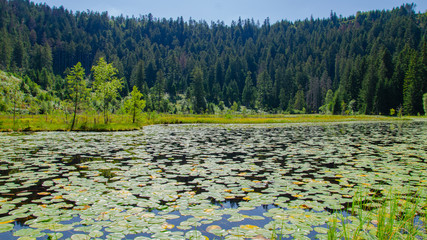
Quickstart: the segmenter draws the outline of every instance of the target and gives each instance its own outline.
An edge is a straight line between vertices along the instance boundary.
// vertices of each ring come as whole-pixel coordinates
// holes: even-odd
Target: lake
[[[348,208],[357,194],[377,199],[391,191],[403,196],[418,195],[426,200],[427,194],[427,122],[404,122],[309,124],[225,125],[163,125],[149,126],[140,131],[99,133],[89,132],[0,133],[0,239],[152,239],[291,239],[327,239],[328,224],[335,213],[351,216]],[[425,225],[418,219],[421,228]]]

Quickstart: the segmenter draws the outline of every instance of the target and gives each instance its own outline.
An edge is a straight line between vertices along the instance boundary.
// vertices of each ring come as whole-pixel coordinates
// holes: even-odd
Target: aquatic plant
[[[406,236],[425,237],[426,161],[425,147],[427,123],[421,122],[399,122],[320,124],[278,124],[250,125],[210,124],[156,125],[144,127],[141,131],[117,132],[68,132],[0,133],[0,239],[13,239],[38,235],[67,238],[90,238],[185,239],[187,235],[195,238],[226,239],[240,238],[277,239],[295,238],[300,239],[323,239],[332,238],[378,238],[380,229],[385,238]],[[390,211],[399,217],[388,219]],[[395,231],[396,226],[402,230]]]

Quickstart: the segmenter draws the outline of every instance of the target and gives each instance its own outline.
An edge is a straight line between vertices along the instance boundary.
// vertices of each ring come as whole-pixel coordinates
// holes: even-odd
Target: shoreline
[[[14,123],[10,116],[0,116],[0,132],[54,132],[52,131],[63,132],[69,131],[76,132],[107,132],[130,131],[139,130],[146,126],[155,125],[184,124],[251,124],[255,125],[260,124],[273,124],[316,123],[340,123],[363,122],[377,122],[384,121],[388,122],[411,121],[427,121],[427,117],[418,117],[414,116],[396,117],[372,115],[325,115],[315,114],[293,115],[252,115],[248,116],[238,115],[229,116],[221,115],[177,115],[161,114],[155,118],[143,118],[137,123],[129,123],[128,116],[118,115],[111,115],[112,122],[107,124],[96,123],[97,120],[99,123],[99,116],[80,116],[79,121],[84,123],[79,123],[75,129],[69,130],[69,124],[58,116],[35,115],[29,116],[23,116]],[[89,122],[94,119],[95,124]]]

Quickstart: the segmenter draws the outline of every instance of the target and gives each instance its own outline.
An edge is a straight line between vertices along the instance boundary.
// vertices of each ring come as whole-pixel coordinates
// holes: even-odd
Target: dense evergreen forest
[[[238,19],[229,26],[224,23],[177,19],[158,19],[150,14],[138,17],[111,17],[105,12],[73,12],[61,7],[57,8],[24,0],[0,0],[0,67],[3,71],[11,73],[23,80],[18,88],[29,97],[19,103],[33,113],[42,113],[65,105],[72,100],[74,88],[69,84],[74,69],[80,63],[89,92],[98,86],[94,69],[102,63],[112,67],[112,75],[121,81],[118,94],[110,96],[111,104],[106,108],[98,98],[82,98],[79,108],[85,111],[112,112],[119,111],[135,86],[141,91],[146,102],[145,111],[180,113],[214,113],[226,109],[282,113],[384,114],[424,114],[422,95],[427,92],[427,13],[416,13],[414,4],[407,4],[388,11],[356,12],[355,16],[341,17],[332,12],[327,19],[308,19],[292,22],[284,20],[273,24],[267,19],[261,23],[248,19]],[[10,111],[12,100],[6,96],[6,85],[4,85],[0,111]]]

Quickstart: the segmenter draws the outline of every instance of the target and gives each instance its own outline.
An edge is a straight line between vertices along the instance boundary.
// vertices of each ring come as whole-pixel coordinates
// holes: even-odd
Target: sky
[[[347,17],[352,15],[356,15],[357,11],[362,11],[392,9],[406,3],[416,3],[415,11],[425,13],[427,8],[427,0],[421,0],[405,1],[399,0],[322,0],[31,0],[36,3],[45,3],[50,6],[62,6],[67,9],[75,11],[84,11],[91,10],[99,12],[103,12],[108,11],[110,16],[118,16],[122,14],[129,17],[133,16],[137,17],[151,13],[156,18],[176,19],[181,16],[187,21],[190,17],[196,21],[203,20],[210,22],[224,21],[225,24],[230,24],[233,20],[237,22],[238,18],[259,20],[262,23],[268,16],[271,24],[281,20],[295,21],[310,18],[328,18],[332,10],[339,16]]]

